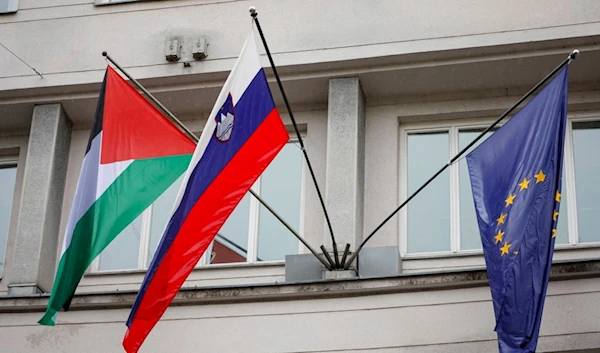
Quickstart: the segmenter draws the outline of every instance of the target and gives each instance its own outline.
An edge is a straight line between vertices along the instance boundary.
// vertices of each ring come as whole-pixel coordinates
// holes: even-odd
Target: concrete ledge
[[[306,282],[219,287],[183,288],[174,299],[173,305],[188,305],[300,300],[362,296],[381,294],[453,289],[488,286],[486,268],[477,268],[468,270],[447,272],[442,271],[418,273],[384,278],[361,279],[357,278],[338,280],[326,280]],[[71,310],[107,309],[130,308],[135,300],[136,291],[121,291],[78,294],[72,299]],[[583,261],[555,263],[552,268],[551,281],[557,281],[600,277],[600,260],[581,260]],[[0,296],[0,313],[36,312],[46,310],[49,294],[22,297]]]

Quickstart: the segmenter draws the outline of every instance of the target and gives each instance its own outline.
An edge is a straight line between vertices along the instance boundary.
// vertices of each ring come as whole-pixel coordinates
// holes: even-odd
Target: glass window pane
[[[261,176],[260,195],[294,230],[299,231],[300,219],[302,171],[302,152],[295,143],[288,143],[282,150]],[[258,251],[257,255],[259,261],[278,260],[283,260],[287,254],[297,254],[299,245],[297,239],[265,208],[261,204],[259,220]]]
[[[408,252],[413,253],[423,252],[450,251],[450,204],[449,173],[447,169],[408,204]],[[408,139],[408,196],[426,181],[443,165],[449,161],[449,138],[447,132],[437,132],[435,133],[427,133],[409,134]]]
[[[13,200],[17,168],[15,165],[10,167],[0,167],[0,276],[2,273],[5,259],[6,247]]]
[[[152,205],[152,210],[150,234],[148,253],[148,266],[152,258],[161,239],[166,226],[171,216],[173,206],[183,179],[183,173]]]
[[[573,123],[573,141],[577,206],[578,231],[580,242],[596,242],[600,241],[600,234],[597,230],[600,229],[600,204],[598,201],[600,198],[600,188],[598,182],[598,175],[600,175],[600,160],[597,153],[600,149],[600,122],[577,122]],[[561,209],[565,203],[561,201]]]
[[[142,215],[140,215],[115,238],[101,254],[99,260],[99,271],[138,269],[138,261],[140,241],[141,231],[141,223]]]
[[[482,249],[479,229],[477,221],[468,169],[467,161],[464,158],[459,161],[459,175],[460,231],[460,250]],[[484,129],[467,129],[459,131],[459,150],[461,150],[474,140]],[[478,146],[490,136],[494,131],[490,131],[471,148],[464,156]]]
[[[212,258],[210,263],[214,264],[219,263],[227,263],[246,262],[247,255],[249,220],[250,202],[251,195],[248,192],[239,203],[218,233],[213,243],[212,250]]]

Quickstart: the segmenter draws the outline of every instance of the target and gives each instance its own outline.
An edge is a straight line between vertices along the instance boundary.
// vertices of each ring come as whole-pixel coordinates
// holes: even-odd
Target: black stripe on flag
[[[86,152],[86,156],[89,151],[93,140],[102,130],[104,109],[105,95],[107,77],[108,69],[105,73],[104,79],[101,88],[97,105],[94,122],[90,133],[90,137],[87,145]]]

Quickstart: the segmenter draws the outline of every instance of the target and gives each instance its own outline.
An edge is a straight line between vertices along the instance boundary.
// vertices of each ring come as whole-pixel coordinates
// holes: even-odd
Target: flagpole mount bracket
[[[256,7],[254,6],[250,6],[249,8],[249,12],[252,17],[256,17],[257,16]]]
[[[570,55],[569,56],[570,59],[573,60],[577,58],[579,56],[580,52],[578,49],[574,49]]]

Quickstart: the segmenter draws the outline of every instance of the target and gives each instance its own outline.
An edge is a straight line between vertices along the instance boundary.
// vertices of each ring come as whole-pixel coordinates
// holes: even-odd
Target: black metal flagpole
[[[325,204],[316,179],[314,172],[307,153],[305,149],[303,141],[286,95],[274,62],[258,19],[256,9],[252,5],[249,9],[250,14],[256,25],[275,77],[283,98],[301,148],[303,152],[308,167],[314,184],[321,204],[332,241],[334,256],[335,267],[340,267],[341,265],[339,261],[337,245],[335,239],[331,223],[326,209]]]
[[[132,83],[145,94],[147,98],[155,104],[169,117],[171,121],[184,131],[193,141],[198,142],[198,137],[190,130],[171,112],[137,81],[131,76],[104,51],[102,55],[126,76],[130,81]],[[250,188],[250,193],[274,216],[304,245],[308,248],[311,252],[329,271],[333,268],[320,257],[314,249],[280,216],[257,194]]]
[[[414,192],[401,204],[378,226],[366,237],[357,249],[343,266],[345,270],[348,269],[363,247],[373,236],[380,229],[398,212],[409,202],[446,169],[451,165],[456,162],[459,158],[482,138],[508,115],[540,87],[551,78],[566,65],[570,64],[572,60],[576,59],[579,54],[579,50],[575,49],[568,57],[529,91],[510,108],[506,111],[495,121],[482,132],[469,144],[464,148],[447,163],[441,168],[428,180]]]

